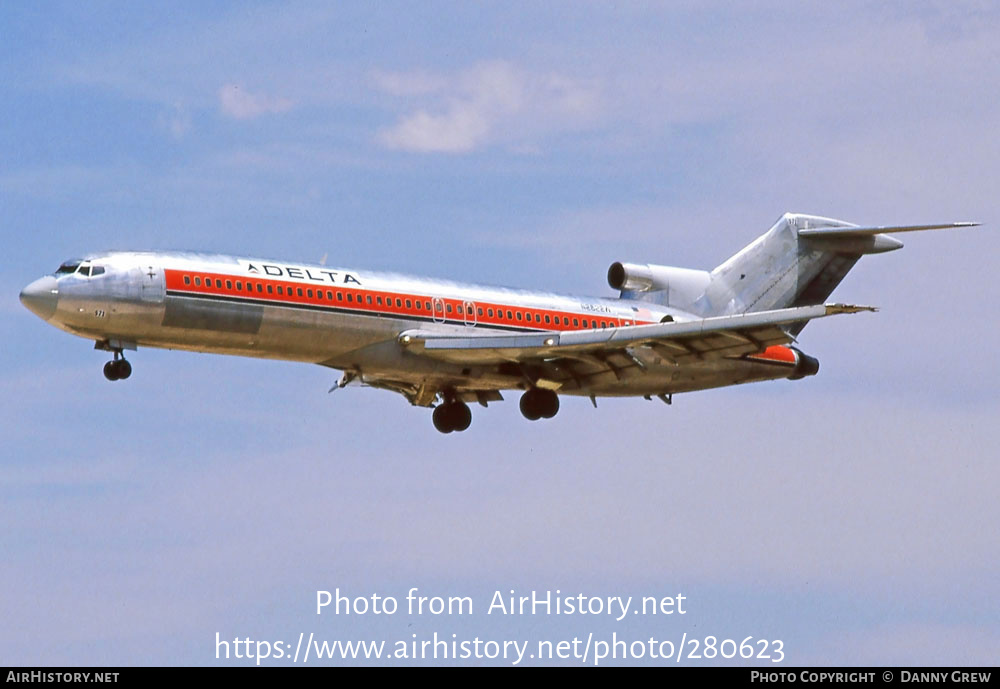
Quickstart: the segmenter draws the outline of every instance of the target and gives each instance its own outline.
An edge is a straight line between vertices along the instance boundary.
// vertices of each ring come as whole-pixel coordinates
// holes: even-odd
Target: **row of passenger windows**
[[[185,285],[206,286],[219,288],[234,289],[239,292],[275,294],[291,297],[295,296],[334,301],[334,291],[299,287],[295,289],[279,285],[245,282],[206,277],[185,275],[183,279]],[[498,318],[503,319],[506,314],[506,321],[530,322],[570,326],[588,328],[606,328],[610,325],[615,326],[613,322],[574,318],[563,316],[523,312],[510,309],[506,310],[478,306],[475,313],[479,317]],[[402,308],[424,310],[430,313],[432,309],[430,301],[413,300],[395,297],[395,307]],[[357,295],[356,303],[392,307],[394,298],[378,295]],[[472,308],[466,309],[461,305],[445,304],[447,314],[455,312],[464,317],[472,314]],[[336,301],[345,302],[345,293],[336,291]],[[355,299],[353,293],[346,293],[346,303],[355,303]],[[439,313],[433,315],[444,315]]]

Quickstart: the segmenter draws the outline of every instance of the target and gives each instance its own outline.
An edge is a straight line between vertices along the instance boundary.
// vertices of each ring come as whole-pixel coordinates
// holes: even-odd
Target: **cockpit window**
[[[62,264],[55,273],[55,277],[60,277],[74,274],[80,277],[92,277],[105,274],[106,270],[106,266],[92,265],[88,260],[82,259],[70,259]]]
[[[55,274],[58,275],[72,274],[77,270],[82,262],[82,259],[70,259],[62,264],[58,269]]]

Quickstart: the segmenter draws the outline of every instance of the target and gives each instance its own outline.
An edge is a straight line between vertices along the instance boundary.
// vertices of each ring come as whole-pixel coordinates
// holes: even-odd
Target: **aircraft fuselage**
[[[414,355],[396,339],[409,329],[457,333],[489,331],[533,333],[615,329],[670,320],[681,322],[699,319],[691,313],[645,301],[552,294],[270,260],[196,254],[115,252],[66,263],[57,273],[34,282],[22,291],[22,302],[53,325],[113,351],[154,347],[308,362],[357,373],[362,381],[377,384],[383,380],[443,391],[522,389],[531,386],[516,366],[465,366]],[[771,347],[751,358],[724,359],[679,367],[642,352],[635,357],[644,368],[642,376],[603,373],[562,383],[559,393],[594,396],[656,395],[793,375],[799,354],[785,347]],[[425,396],[413,403],[430,403]]]

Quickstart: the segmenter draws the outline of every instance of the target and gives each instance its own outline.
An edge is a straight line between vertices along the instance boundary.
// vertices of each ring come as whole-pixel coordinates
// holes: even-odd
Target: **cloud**
[[[275,114],[289,111],[295,103],[287,99],[260,94],[253,94],[236,84],[226,84],[220,88],[218,93],[220,107],[223,113],[230,117],[237,119],[252,119],[267,114]]]
[[[450,77],[418,71],[407,73],[380,73],[375,76],[377,88],[390,95],[427,101],[399,119],[394,125],[381,130],[377,138],[386,148],[416,152],[465,153],[486,147],[499,141],[510,141],[516,150],[538,151],[536,147],[525,143],[525,139],[536,138],[567,127],[574,128],[593,121],[599,110],[599,92],[594,84],[556,74],[531,74],[503,60],[481,63]]]
[[[174,104],[172,110],[169,114],[165,113],[160,114],[157,120],[158,125],[169,132],[174,139],[179,141],[183,138],[190,132],[192,124],[192,117],[186,108],[179,104]]]

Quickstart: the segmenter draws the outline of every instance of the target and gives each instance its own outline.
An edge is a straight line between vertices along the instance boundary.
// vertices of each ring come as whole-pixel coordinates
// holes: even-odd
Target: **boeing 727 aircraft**
[[[866,228],[817,215],[785,214],[764,234],[712,271],[616,262],[608,270],[608,283],[621,294],[618,298],[568,296],[270,260],[189,253],[107,252],[64,262],[55,273],[32,282],[19,295],[25,306],[51,325],[90,340],[114,356],[103,368],[109,381],[128,379],[133,369],[123,354],[141,347],[156,347],[317,363],[343,372],[338,388],[353,382],[399,392],[414,405],[433,408],[433,423],[440,432],[464,431],[472,422],[468,403],[502,401],[502,390],[521,390],[520,411],[531,421],[556,415],[561,395],[598,396],[655,396],[669,404],[676,393],[772,379],[798,379],[818,373],[818,361],[790,345],[810,319],[874,308],[823,303],[862,255],[892,251],[903,246],[888,233],[972,226],[978,223]]]

